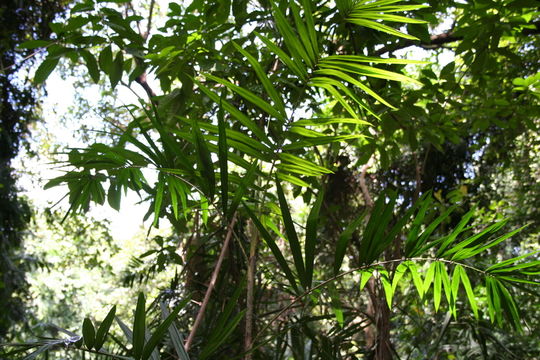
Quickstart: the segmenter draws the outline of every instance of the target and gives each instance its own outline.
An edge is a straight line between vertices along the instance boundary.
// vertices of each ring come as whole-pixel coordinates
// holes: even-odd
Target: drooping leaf
[[[291,252],[293,257],[296,270],[300,278],[302,285],[307,288],[308,284],[301,247],[296,231],[283,190],[278,178],[276,176],[276,185],[278,196],[281,213]]]
[[[178,314],[183,307],[181,304],[175,308],[156,329],[144,346],[141,355],[141,360],[146,360],[149,358],[156,347],[176,318]]]
[[[40,84],[44,82],[54,70],[59,62],[59,58],[46,58],[40,65],[36,71],[34,78],[34,82],[37,84]]]
[[[215,177],[213,164],[210,152],[199,128],[197,121],[196,120],[192,128],[195,140],[196,147],[197,163],[201,174],[201,178],[203,186],[203,189],[211,202],[215,193]]]
[[[95,341],[95,330],[94,326],[92,322],[89,318],[85,318],[83,322],[83,336],[84,342],[87,348],[91,350],[94,345]]]
[[[116,311],[116,306],[113,306],[104,319],[100,325],[97,331],[95,338],[94,348],[99,351],[102,347],[105,342],[107,336],[110,328],[114,319]]]
[[[137,360],[141,359],[143,351],[145,344],[146,322],[145,297],[141,292],[138,297],[138,299],[134,319],[132,336],[133,351],[133,355]]]

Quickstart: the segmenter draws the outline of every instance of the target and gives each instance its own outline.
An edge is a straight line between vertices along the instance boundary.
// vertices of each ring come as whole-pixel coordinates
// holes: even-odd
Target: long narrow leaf
[[[145,320],[146,316],[145,305],[145,297],[141,292],[139,295],[135,312],[133,328],[133,338],[132,342],[133,346],[133,355],[135,358],[137,360],[141,359],[142,353],[145,343],[145,333],[146,329]]]
[[[146,360],[149,358],[161,339],[162,339],[164,335],[172,324],[179,312],[184,306],[177,306],[157,328],[149,339],[144,346],[141,357],[142,360]]]
[[[268,78],[266,74],[262,68],[260,64],[250,53],[243,49],[238,45],[236,43],[232,42],[235,48],[246,57],[253,68],[266,91],[270,97],[273,101],[279,112],[286,118],[286,114],[285,107],[283,101],[281,97]]]
[[[99,351],[102,347],[105,342],[106,338],[115,316],[116,310],[116,306],[113,306],[104,319],[100,325],[97,331],[95,339],[94,348]]]
[[[293,256],[294,261],[297,273],[298,273],[301,280],[302,285],[307,288],[308,284],[300,243],[290,214],[288,205],[282,188],[279,180],[276,176],[276,185],[278,196],[279,203],[281,211],[282,217],[291,251]]]

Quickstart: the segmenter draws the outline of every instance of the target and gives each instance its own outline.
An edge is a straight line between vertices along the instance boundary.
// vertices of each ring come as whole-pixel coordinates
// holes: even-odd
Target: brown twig
[[[205,310],[209,302],[211,294],[214,288],[217,281],[218,276],[233,233],[233,229],[237,219],[237,216],[235,212],[228,226],[227,232],[223,246],[217,262],[213,271],[210,282],[206,291],[205,296],[202,303],[190,333],[185,343],[185,350],[188,352],[192,344],[197,331],[201,323],[204,316]]]
[[[147,27],[146,33],[142,35],[146,41],[150,33],[152,22],[154,6],[155,6],[155,0],[151,0],[149,11]]]

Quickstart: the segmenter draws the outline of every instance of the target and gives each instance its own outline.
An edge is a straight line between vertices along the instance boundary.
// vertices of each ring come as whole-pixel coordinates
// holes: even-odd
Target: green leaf
[[[433,279],[433,290],[434,304],[435,312],[437,312],[439,308],[441,300],[442,290],[442,274],[440,270],[439,262],[433,262],[432,265],[434,269],[433,274],[434,278]],[[426,274],[426,278],[427,280],[427,276]],[[430,269],[431,271],[431,266]]]
[[[115,316],[116,310],[116,306],[113,306],[104,319],[100,325],[97,331],[95,339],[94,348],[98,351],[100,350],[105,342],[106,338]]]
[[[311,119],[304,119],[293,122],[290,126],[326,126],[332,124],[349,124],[368,125],[372,125],[369,122],[362,120],[354,118],[315,118]]]
[[[225,101],[207,87],[198,81],[194,80],[194,82],[198,84],[199,88],[216,103],[221,105],[225,111],[229,113],[239,121],[243,125],[250,130],[261,140],[268,144],[272,144],[265,133],[261,129],[258,125],[235,107],[230,104],[229,102]]]
[[[290,163],[294,166],[304,170],[308,173],[324,174],[333,173],[332,171],[306,160],[300,158],[294,155],[286,153],[280,153],[278,156],[282,161]]]
[[[49,46],[51,43],[50,41],[40,40],[30,40],[22,43],[17,46],[20,49],[32,49]]]
[[[99,55],[98,60],[101,70],[110,76],[113,70],[113,58],[112,51],[110,45],[109,45],[102,50]]]
[[[308,74],[305,68],[302,64],[292,60],[285,52],[267,38],[260,34],[256,32],[254,32],[265,45],[275,54],[276,54],[283,64],[302,80],[307,80]]]
[[[294,20],[296,29],[300,37],[301,44],[304,45],[305,51],[308,57],[311,64],[316,64],[318,55],[314,50],[313,46],[311,43],[311,39],[305,24],[303,20],[300,16],[299,8],[295,1],[290,1],[289,4],[290,9],[293,15]]]
[[[173,321],[170,325],[168,329],[172,344],[180,360],[190,360],[189,356],[184,347],[184,340],[182,335],[176,326]],[[166,305],[160,302],[160,306],[162,311],[162,316],[166,319],[169,315]],[[177,306],[181,308],[184,308],[190,298],[186,298],[183,302]]]
[[[314,65],[313,59],[306,53],[306,49],[298,38],[293,29],[284,15],[276,4],[272,2],[272,6],[275,22],[278,28],[289,51],[293,56],[294,61],[300,66],[298,67],[303,67],[302,62],[301,64],[300,59],[303,59],[306,63],[310,67]]]
[[[297,272],[300,278],[302,286],[306,289],[308,286],[308,280],[306,274],[300,243],[290,214],[288,205],[282,188],[278,178],[276,176],[276,185],[281,213],[291,251]]]
[[[394,294],[400,281],[405,274],[408,268],[408,264],[404,262],[398,265],[394,273],[392,281],[392,291]]]
[[[161,209],[163,200],[164,190],[164,185],[163,176],[158,176],[157,186],[156,191],[156,196],[154,202],[154,218],[152,226],[156,226],[158,222],[161,213]]]
[[[317,234],[317,230],[320,220],[319,214],[324,197],[324,191],[320,190],[317,196],[317,198],[308,216],[306,226],[305,253],[305,268],[307,280],[306,284],[309,289],[312,285],[313,277],[313,267],[315,259],[315,252],[318,241]]]
[[[99,71],[98,64],[94,56],[89,52],[85,50],[79,50],[79,53],[86,63],[87,68],[90,75],[92,79],[96,84],[99,83],[100,77]]]
[[[34,78],[34,82],[37,84],[40,84],[44,82],[49,76],[56,67],[59,62],[59,58],[46,58],[40,65],[36,71]]]
[[[356,63],[357,62],[349,62],[341,60],[339,56],[332,56],[334,57],[322,59],[318,65],[320,68],[333,69],[343,72],[347,72],[365,76],[400,82],[411,83],[422,85],[422,83],[410,77],[394,72]]]
[[[444,293],[448,303],[449,304],[451,305],[452,293],[452,289],[449,275],[448,274],[446,267],[443,263],[439,262],[438,263],[439,273],[440,273],[442,281]]]
[[[352,235],[354,232],[360,225],[364,219],[365,213],[361,213],[357,218],[346,227],[340,235],[336,246],[334,262],[334,275],[338,274],[340,270],[346,251],[348,245]]]
[[[196,146],[197,163],[201,174],[201,179],[205,193],[211,202],[215,193],[215,177],[213,163],[211,158],[211,154],[203,137],[198,125],[196,120],[192,128]]]
[[[282,115],[285,119],[286,115],[285,107],[281,97],[277,91],[268,78],[265,72],[262,68],[260,64],[250,53],[243,49],[238,45],[234,42],[232,42],[235,48],[246,57],[253,68],[266,91],[270,97],[273,101],[278,110]]]
[[[328,91],[334,100],[338,101],[349,114],[350,116],[354,117],[358,117],[355,111],[340,93],[336,90],[335,86],[342,88],[343,84],[336,80],[324,77],[316,77],[311,79],[309,85],[322,88]],[[352,97],[352,93],[350,93],[350,90],[345,87],[341,89]]]
[[[425,249],[423,249],[424,244],[435,230],[458,206],[453,206],[447,209],[444,213],[439,216],[427,226],[420,236],[417,235],[422,225],[427,210],[431,203],[431,197],[426,197],[426,199],[420,208],[414,221],[407,237],[405,249],[405,255],[408,257],[412,257],[421,255]]]
[[[449,301],[450,310],[454,316],[455,319],[457,319],[457,314],[456,303],[458,298],[459,292],[459,288],[461,277],[460,272],[463,271],[461,265],[456,265],[452,274],[451,281],[451,295]]]
[[[423,293],[426,294],[430,288],[433,281],[435,275],[436,263],[437,262],[432,262],[429,267],[424,279],[423,288]]]
[[[133,355],[136,360],[142,359],[141,358],[145,344],[146,321],[145,298],[143,293],[139,293],[134,319],[132,339],[133,349]]]
[[[388,272],[385,270],[379,270],[380,276],[380,280],[383,287],[387,304],[389,308],[392,308],[392,304],[394,293],[393,287],[391,282],[389,278]]]
[[[342,71],[334,69],[322,69],[315,71],[315,75],[332,76],[337,77],[342,80],[350,83],[356,86],[377,100],[381,103],[393,109],[397,109],[385,100],[374,91],[366,85],[349,75]]]
[[[508,265],[510,265],[518,261],[537,254],[540,253],[540,250],[533,252],[509,259],[503,261],[495,264],[489,267],[486,271],[489,272],[502,268]]]
[[[463,232],[465,227],[471,219],[476,209],[472,209],[472,210],[465,214],[457,225],[452,232],[444,241],[437,252],[437,256],[440,257],[445,252],[446,248],[454,242],[459,234]]]
[[[412,40],[419,40],[417,37],[404,33],[386,25],[373,21],[365,19],[353,15],[345,20],[349,22],[361,26],[370,28],[379,31],[383,32],[399,37]]]
[[[274,108],[274,107],[264,100],[250,91],[234,84],[228,81],[214,76],[206,73],[205,77],[213,80],[225,86],[255,105],[269,115],[277,119],[281,122],[285,122],[285,116]]]
[[[412,18],[408,18],[403,16],[388,14],[382,14],[377,12],[371,11],[362,11],[353,13],[353,16],[356,15],[360,18],[374,20],[381,20],[393,22],[409,23],[416,24],[423,24],[427,23],[426,21]]]
[[[420,272],[417,266],[414,262],[410,261],[406,262],[408,268],[409,268],[413,283],[416,288],[419,295],[420,299],[423,299],[424,293],[424,284],[422,280]]]
[[[360,273],[361,277],[360,278],[359,290],[362,291],[366,285],[373,274],[374,270],[372,269],[365,269],[367,270],[362,270]]]
[[[465,251],[465,249],[461,252],[456,253],[451,259],[458,261],[466,258],[471,257],[483,252],[488,249],[504,241],[513,236],[524,229],[527,225],[524,226],[502,236],[501,236],[485,245],[480,244],[473,248],[469,251]]]
[[[231,335],[245,315],[246,310],[242,310],[233,317],[233,318],[227,325],[220,334],[220,336],[216,338],[212,343],[201,352],[200,359],[202,360],[206,359],[216,351],[222,343],[226,341]]]
[[[394,58],[385,58],[373,57],[357,55],[331,55],[321,59],[322,62],[327,61],[338,61],[352,63],[356,62],[365,63],[372,63],[395,64],[430,64],[430,61],[414,60],[410,59]]]
[[[83,330],[82,328],[84,342],[87,348],[91,350],[94,345],[95,341],[95,329],[93,325],[91,320],[89,318],[85,318],[83,322]]]
[[[277,177],[282,180],[286,181],[292,184],[297,186],[309,188],[310,186],[308,183],[297,177],[289,174],[286,174],[282,172],[277,172]]]
[[[143,348],[141,356],[141,360],[147,360],[151,355],[154,350],[158,344],[170,327],[177,316],[179,312],[184,306],[181,305],[177,306],[156,329],[150,338],[146,343]]]
[[[466,271],[462,268],[459,273],[460,275],[461,281],[466,292],[468,300],[475,317],[476,318],[478,319],[478,309],[476,301],[476,298]]]
[[[115,59],[110,68],[109,77],[111,83],[111,87],[115,89],[116,86],[120,81],[122,77],[124,61],[123,59],[123,55],[122,51],[119,51],[116,55]]]

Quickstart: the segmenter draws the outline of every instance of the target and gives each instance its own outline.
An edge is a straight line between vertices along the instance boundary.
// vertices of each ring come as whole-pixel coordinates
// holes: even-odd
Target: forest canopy
[[[2,62],[2,94],[16,81],[30,80],[39,89],[24,110],[47,128],[48,118],[39,119],[41,97],[61,97],[63,92],[48,86],[47,79],[56,72],[76,80],[73,122],[84,129],[90,113],[100,136],[87,130],[79,147],[50,146],[58,174],[43,184],[44,189],[60,188],[66,195],[55,210],[47,209],[42,223],[20,217],[21,226],[46,226],[58,249],[56,265],[69,269],[86,268],[101,272],[96,281],[135,288],[124,305],[109,303],[102,315],[76,313],[64,303],[54,323],[37,340],[14,334],[13,328],[35,333],[21,315],[1,319],[6,335],[0,354],[7,359],[61,358],[166,359],[525,359],[540,358],[538,289],[540,270],[540,137],[537,130],[540,123],[540,14],[537,0],[406,1],[388,0],[171,1],[59,1],[45,31],[28,31],[5,47],[25,55],[9,59],[14,65],[35,60],[27,75],[7,76],[9,68]],[[90,213],[101,206],[129,212],[126,200],[135,196],[146,208],[144,241],[120,278],[116,262],[123,251]],[[1,237],[5,265],[24,255],[19,238]],[[6,290],[7,299],[20,299],[13,308],[24,313],[24,280]],[[5,95],[2,112],[16,113],[21,100]],[[27,129],[24,117],[11,117],[14,128]],[[90,106],[90,89],[98,89],[98,107]],[[14,269],[1,265],[2,285]],[[2,232],[20,233],[3,218]],[[10,184],[8,199],[15,201],[18,189]],[[69,330],[76,315],[85,319]],[[14,151],[3,161],[11,167]],[[131,91],[130,103],[120,94]]]

